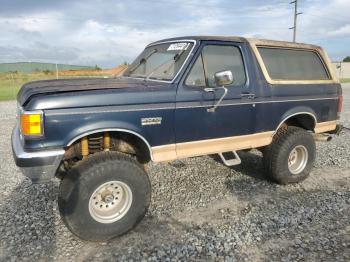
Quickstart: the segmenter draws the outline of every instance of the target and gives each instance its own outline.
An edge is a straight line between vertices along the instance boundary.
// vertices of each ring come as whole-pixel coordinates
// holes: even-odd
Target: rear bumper
[[[12,146],[13,156],[16,164],[21,170],[24,175],[31,179],[33,183],[40,183],[50,181],[55,175],[65,152],[63,149],[55,150],[47,150],[32,152],[26,152],[23,147],[21,141],[21,135],[17,124],[12,133]]]
[[[337,124],[335,129],[329,132],[326,133],[332,134],[339,135],[343,128],[343,125],[339,124]]]

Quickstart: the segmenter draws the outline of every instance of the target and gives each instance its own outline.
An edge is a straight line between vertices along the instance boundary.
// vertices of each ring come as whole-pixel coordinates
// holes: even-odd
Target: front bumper
[[[18,125],[16,125],[12,133],[12,146],[13,156],[16,164],[21,170],[24,175],[31,179],[33,183],[38,183],[47,182],[51,180],[55,175],[65,152],[63,149],[55,150],[50,150],[30,152],[26,152],[23,147],[21,141],[21,137]]]

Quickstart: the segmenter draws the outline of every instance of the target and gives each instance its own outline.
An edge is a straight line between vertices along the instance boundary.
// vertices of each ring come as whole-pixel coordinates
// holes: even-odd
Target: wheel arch
[[[147,149],[150,160],[154,161],[153,160],[152,149],[149,143],[144,136],[137,132],[129,129],[121,128],[98,128],[100,129],[96,129],[85,131],[81,133],[73,138],[72,137],[66,145],[66,147],[69,147],[82,138],[90,135],[107,132],[113,133],[126,134],[134,137],[138,139],[144,146]]]
[[[292,125],[304,128],[305,129],[314,132],[315,126],[316,128],[317,120],[316,113],[311,109],[305,107],[301,107],[299,108],[295,108],[291,110],[290,110],[283,114],[277,127],[275,130],[275,133],[280,129],[283,124]]]

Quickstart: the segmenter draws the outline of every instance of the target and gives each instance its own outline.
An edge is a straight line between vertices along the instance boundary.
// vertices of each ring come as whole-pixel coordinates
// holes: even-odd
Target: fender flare
[[[278,125],[274,132],[274,135],[282,125],[284,123],[290,118],[299,115],[306,115],[311,116],[314,120],[314,126],[316,126],[317,122],[317,118],[315,113],[311,108],[305,107],[297,107],[290,110],[289,110],[282,115],[281,120]]]
[[[85,131],[76,136],[75,135],[72,139],[71,138],[67,144],[66,142],[66,147],[68,147],[81,138],[86,136],[89,135],[102,132],[115,132],[126,133],[134,135],[139,138],[144,142],[147,147],[152,161],[153,161],[153,158],[152,149],[149,143],[145,138],[145,137],[139,134],[139,133],[129,129],[121,128],[109,127],[111,128],[99,128]]]

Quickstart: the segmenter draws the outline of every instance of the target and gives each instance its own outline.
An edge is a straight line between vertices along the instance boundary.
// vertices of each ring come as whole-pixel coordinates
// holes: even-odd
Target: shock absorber
[[[81,153],[84,159],[87,155],[88,157],[89,152],[88,137],[86,136],[87,137],[83,137],[81,140]]]
[[[110,136],[109,132],[105,132],[104,135],[104,141],[103,139],[104,144],[103,142],[104,147],[104,151],[109,151],[110,149]]]
[[[109,132],[106,132],[102,135],[94,135],[83,137],[81,140],[81,154],[84,158],[90,154],[93,154],[99,152],[103,150],[105,151],[109,151],[111,146],[111,141]]]

